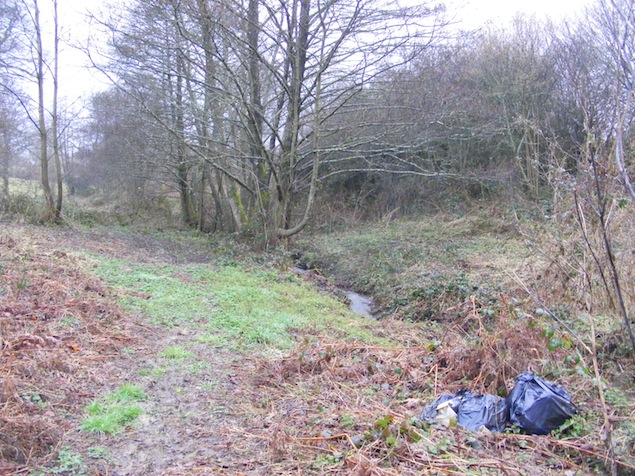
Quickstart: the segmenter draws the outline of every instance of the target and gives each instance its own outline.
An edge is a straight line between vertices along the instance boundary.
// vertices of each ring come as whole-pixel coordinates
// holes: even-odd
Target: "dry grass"
[[[546,264],[527,280],[527,284],[539,299],[551,306],[566,305],[571,321],[578,319],[582,313],[580,327],[588,328],[586,315],[602,316],[607,319],[598,319],[596,324],[603,335],[615,340],[615,345],[627,344],[623,320],[619,315],[619,308],[606,243],[610,244],[612,257],[619,275],[620,284],[627,310],[635,308],[635,249],[633,239],[635,224],[633,217],[633,204],[626,196],[620,181],[610,175],[601,175],[598,184],[594,180],[592,169],[582,167],[576,182],[568,184],[575,193],[566,193],[553,201],[553,219],[543,223],[525,221],[520,228],[536,254],[541,257]],[[609,162],[605,166],[615,174],[612,158],[602,157]]]
[[[250,438],[268,441],[266,453],[277,474],[417,475],[424,474],[482,474],[537,475],[590,474],[597,466],[601,472],[608,454],[602,438],[600,404],[589,381],[577,375],[564,373],[557,381],[565,385],[584,411],[584,422],[596,432],[577,429],[565,439],[563,435],[540,437],[515,434],[474,434],[458,428],[437,429],[421,424],[416,418],[424,406],[437,395],[467,387],[476,392],[493,392],[511,389],[514,377],[529,368],[543,374],[561,364],[565,351],[549,351],[548,341],[527,317],[501,312],[493,323],[480,318],[474,307],[466,307],[461,318],[450,324],[440,347],[407,345],[412,342],[422,342],[422,328],[383,322],[387,335],[393,326],[397,331],[393,337],[406,346],[389,348],[342,342],[319,336],[310,337],[291,354],[277,360],[262,360],[256,377],[248,386],[257,387],[252,396],[253,408],[259,408],[262,425],[246,434],[240,429],[234,430]],[[618,464],[624,475],[635,470],[633,455],[622,457]]]
[[[511,313],[507,300],[502,298],[502,312],[494,317],[484,317],[480,312],[482,308],[472,296],[471,302],[463,306],[463,317],[447,327],[445,344],[437,353],[438,362],[447,372],[444,376],[444,382],[451,385],[455,382],[469,381],[472,389],[480,393],[505,394],[514,378],[525,370],[530,369],[541,375],[545,375],[545,368],[553,357],[547,349],[548,341],[533,317],[528,315],[516,316]]]
[[[633,420],[635,407],[629,400],[610,406],[607,421],[590,376],[577,374],[573,365],[562,362],[577,349],[552,348],[543,327],[549,322],[517,310],[531,308],[529,303],[516,303],[501,295],[495,305],[480,303],[475,297],[446,307],[436,323],[415,325],[389,318],[373,326],[377,334],[396,343],[391,346],[373,346],[297,330],[298,346],[285,356],[270,355],[240,359],[231,378],[231,418],[223,419],[224,446],[217,451],[234,451],[241,459],[231,474],[216,459],[172,468],[163,474],[396,475],[579,475],[607,473],[610,459],[604,440],[611,424],[620,475],[635,472],[635,436],[614,429]],[[86,402],[94,398],[115,377],[107,372],[124,347],[134,346],[146,333],[118,308],[110,291],[90,273],[90,260],[49,247],[44,234],[0,232],[1,297],[0,312],[0,474],[27,473],[30,468],[50,462],[65,432],[76,428],[76,420]],[[435,429],[415,421],[423,407],[440,394],[466,387],[475,392],[497,393],[511,389],[514,377],[528,368],[565,386],[582,412],[569,431],[540,437],[517,434],[474,434],[459,428]],[[633,372],[627,361],[613,360],[625,374]],[[592,367],[584,355],[581,365]],[[222,418],[203,414],[200,418]],[[315,278],[317,285],[328,286]]]

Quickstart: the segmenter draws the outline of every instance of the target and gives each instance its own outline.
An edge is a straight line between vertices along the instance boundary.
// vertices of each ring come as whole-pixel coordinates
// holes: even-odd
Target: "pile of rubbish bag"
[[[515,386],[506,398],[490,395],[478,395],[464,389],[455,394],[445,394],[440,396],[423,410],[419,418],[427,423],[448,426],[454,423],[473,431],[481,431],[485,429],[495,432],[502,432],[509,424],[517,426],[525,433],[530,434],[545,435],[558,428],[578,411],[572,402],[570,397],[562,386],[542,379],[531,372],[527,370],[516,378]]]

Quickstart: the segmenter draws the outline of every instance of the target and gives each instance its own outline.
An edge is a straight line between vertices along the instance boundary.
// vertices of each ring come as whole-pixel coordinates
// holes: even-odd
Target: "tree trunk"
[[[188,226],[193,227],[197,224],[193,207],[191,190],[189,179],[190,166],[187,162],[186,154],[185,133],[183,87],[184,66],[181,50],[177,47],[176,56],[176,86],[173,110],[173,118],[175,125],[177,138],[176,151],[177,149],[176,166],[177,176],[183,222]]]
[[[294,189],[296,169],[298,157],[298,141],[300,129],[300,119],[302,104],[302,87],[306,67],[309,30],[309,17],[311,0],[300,0],[300,6],[299,19],[296,20],[297,6],[293,10],[292,26],[297,23],[297,36],[295,42],[290,41],[288,52],[291,59],[291,71],[287,114],[281,148],[281,168],[278,186],[278,203],[276,207],[275,230],[287,230],[291,228],[291,219],[295,193]]]
[[[61,221],[63,198],[63,172],[61,164],[58,125],[58,69],[59,60],[58,7],[57,0],[53,0],[54,16],[54,61],[53,84],[53,98],[52,127],[51,131],[53,138],[53,153],[56,173],[57,193],[57,198],[54,210],[54,221]]]
[[[36,70],[36,76],[38,88],[38,128],[40,143],[40,157],[41,183],[45,200],[45,209],[41,220],[48,221],[55,218],[55,204],[49,180],[48,159],[48,133],[46,125],[44,97],[44,57],[38,0],[34,0],[34,23],[36,38],[37,59]]]
[[[205,168],[206,164],[204,162],[200,164],[200,176],[199,195],[200,193],[198,208],[198,218],[197,231],[201,232],[205,231],[205,197],[206,181]]]
[[[247,112],[248,130],[249,155],[252,161],[254,174],[260,187],[266,186],[267,173],[263,163],[266,159],[266,152],[264,148],[262,135],[263,123],[263,117],[261,91],[260,62],[258,51],[259,34],[260,30],[258,6],[259,6],[259,0],[249,0],[248,11],[247,41],[248,55],[248,70],[250,93]]]
[[[224,231],[224,215],[223,206],[218,185],[219,185],[221,175],[217,170],[215,174],[217,177],[213,177],[209,168],[210,167],[205,167],[204,172],[209,175],[207,181],[209,185],[212,195],[214,202],[215,209],[214,218],[214,224],[213,231]]]
[[[0,152],[2,180],[2,192],[0,195],[1,198],[8,199],[10,190],[9,185],[10,154],[11,150],[10,133],[7,131],[0,131]]]

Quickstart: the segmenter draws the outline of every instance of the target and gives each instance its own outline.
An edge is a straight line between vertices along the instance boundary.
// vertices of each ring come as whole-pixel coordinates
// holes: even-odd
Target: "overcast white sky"
[[[462,29],[471,29],[486,25],[489,22],[496,25],[503,25],[510,22],[516,13],[534,14],[539,18],[548,16],[557,21],[580,14],[585,6],[590,4],[595,0],[439,0],[440,3],[445,3],[448,9],[448,13],[459,23],[458,27]],[[82,65],[83,58],[66,47],[67,53],[62,53],[62,61],[64,68],[61,75],[66,76],[66,81],[62,78],[62,93],[71,101],[79,94],[85,95],[91,91],[102,89],[104,85],[94,76],[88,73]],[[86,37],[88,30],[84,13],[88,9],[96,13],[107,0],[59,0],[59,11],[65,33],[76,38]],[[427,0],[400,0],[403,4]]]
[[[445,0],[449,12],[457,14],[458,19],[463,21],[468,28],[480,26],[489,21],[497,23],[508,22],[517,13],[535,14],[538,18],[549,16],[555,21],[559,21],[568,16],[574,16],[580,13],[584,7],[591,4],[593,0]]]

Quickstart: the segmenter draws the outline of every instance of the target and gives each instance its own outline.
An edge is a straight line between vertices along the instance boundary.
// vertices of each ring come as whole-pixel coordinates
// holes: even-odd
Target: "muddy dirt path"
[[[68,424],[58,448],[69,447],[83,458],[82,466],[75,469],[76,473],[62,472],[58,464],[55,474],[138,475],[240,474],[272,474],[271,461],[267,455],[268,442],[256,436],[263,427],[259,410],[253,407],[254,389],[249,386],[257,365],[250,356],[195,342],[199,323],[194,322],[172,329],[149,324],[142,316],[124,313],[117,326],[128,329],[127,340],[116,354],[96,355],[82,361],[81,375],[96,376],[83,382],[78,375],[74,383],[82,397],[82,405],[125,383],[141,386],[148,397],[142,402],[143,414],[133,426],[116,436],[91,433],[79,429],[83,415],[75,413],[81,408],[78,404],[67,418]],[[128,260],[132,262],[204,263],[214,260],[203,242],[181,244],[155,237],[102,230],[94,232],[62,228],[26,228],[31,248],[47,255],[83,252]],[[190,356],[183,359],[168,359],[161,352],[174,347],[187,349]],[[25,228],[2,224],[3,231],[17,237],[25,234]]]
[[[143,413],[133,426],[118,436],[101,436],[79,431],[70,432],[65,439],[73,448],[81,449],[80,453],[89,455],[99,449],[99,457],[92,459],[93,467],[102,475],[215,474],[219,472],[253,474],[267,474],[265,461],[259,457],[258,444],[240,437],[240,431],[247,431],[252,424],[241,415],[241,407],[249,402],[241,390],[243,383],[239,374],[245,375],[250,363],[241,357],[222,350],[192,343],[192,335],[184,332],[175,335],[168,332],[155,332],[154,336],[135,348],[130,357],[111,362],[105,370],[109,372],[114,388],[124,381],[143,387],[148,398],[142,403]],[[167,362],[159,356],[163,350],[175,346],[185,347],[196,356],[194,362]]]
[[[523,315],[517,316],[503,299],[494,333],[486,330],[472,300],[464,302],[437,347],[437,326],[421,327],[394,320],[354,322],[360,332],[371,322],[374,335],[389,339],[380,341],[346,340],[309,328],[294,329],[298,347],[284,356],[273,351],[248,354],[215,345],[213,336],[203,344],[206,315],[173,323],[173,328],[151,324],[147,318],[122,309],[117,298],[141,295],[107,287],[94,273],[94,255],[122,259],[130,263],[213,264],[222,258],[203,240],[101,229],[93,231],[0,224],[0,474],[84,476],[199,475],[401,475],[481,473],[535,475],[587,474],[587,468],[601,468],[604,443],[597,431],[561,441],[554,437],[539,439],[520,434],[468,435],[459,428],[425,429],[412,420],[433,397],[462,389],[466,378],[480,381],[479,393],[525,368],[552,369],[565,360],[565,350],[552,351],[542,330]],[[101,435],[80,429],[88,404],[127,383],[143,388],[142,414],[133,424],[117,435]],[[590,409],[599,407],[593,388],[575,374],[561,375],[559,381]],[[632,438],[624,433],[618,448],[624,456],[632,454]],[[467,336],[478,322],[484,345],[475,346]],[[601,428],[600,415],[597,411],[587,421],[588,428]],[[310,280],[318,289],[328,285],[318,273]],[[620,466],[630,475],[635,467],[627,457]],[[619,415],[625,421],[633,415],[629,406]]]

